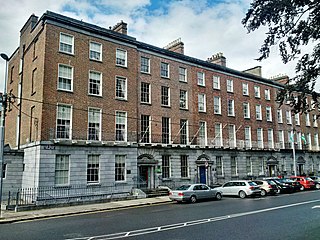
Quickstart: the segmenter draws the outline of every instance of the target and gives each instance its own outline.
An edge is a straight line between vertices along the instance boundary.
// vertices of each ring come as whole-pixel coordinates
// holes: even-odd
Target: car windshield
[[[178,186],[177,190],[188,190],[189,189],[191,185],[183,185],[179,187]]]
[[[273,181],[269,180],[267,180],[268,184],[271,185],[275,185],[275,183]]]
[[[304,179],[308,180],[306,181],[312,181],[312,179],[308,177]]]

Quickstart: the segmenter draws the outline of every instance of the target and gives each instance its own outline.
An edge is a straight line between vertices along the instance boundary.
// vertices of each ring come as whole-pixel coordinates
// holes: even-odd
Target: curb
[[[0,225],[3,224],[7,224],[31,220],[39,220],[48,218],[61,217],[76,215],[94,213],[112,210],[123,209],[141,206],[146,206],[157,205],[166,204],[172,202],[171,200],[165,200],[157,202],[153,202],[139,203],[130,205],[130,204],[122,206],[116,206],[112,207],[105,206],[107,207],[102,207],[99,209],[85,209],[73,212],[59,213],[51,213],[43,215],[38,215],[20,216],[9,218],[11,217],[7,218],[0,219]]]

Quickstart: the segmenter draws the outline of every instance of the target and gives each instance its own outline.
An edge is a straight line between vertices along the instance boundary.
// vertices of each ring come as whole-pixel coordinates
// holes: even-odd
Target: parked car
[[[189,202],[194,203],[198,201],[198,200],[207,199],[212,199],[221,200],[223,195],[221,191],[217,190],[216,188],[214,189],[211,188],[205,184],[187,184],[179,187],[175,190],[171,190],[169,193],[169,197],[172,201],[183,202]]]
[[[255,182],[260,187],[261,191],[261,196],[266,196],[267,194],[272,195],[274,195],[278,193],[278,188],[276,184],[273,181],[269,180],[253,180],[253,182]]]
[[[283,179],[277,178],[269,178],[271,179],[267,179],[272,181],[277,185],[278,189],[278,193],[290,193],[294,192],[294,188],[293,185],[287,182]]]
[[[320,176],[310,176],[310,178],[314,181],[315,185],[316,190],[317,189],[320,189]]]
[[[250,180],[233,180],[235,181],[231,181],[227,182],[220,187],[214,188],[222,192],[224,196],[239,196],[240,198],[244,198],[248,196],[262,195],[261,194],[261,190],[259,186],[254,182]]]
[[[301,190],[301,186],[300,182],[294,181],[291,179],[284,178],[283,181],[287,183],[288,183],[288,184],[293,186],[293,192],[296,192]]]
[[[301,185],[301,191],[305,190],[306,189],[313,189],[315,188],[315,184],[313,180],[309,177],[299,176],[292,176],[289,178],[295,181],[300,183]]]

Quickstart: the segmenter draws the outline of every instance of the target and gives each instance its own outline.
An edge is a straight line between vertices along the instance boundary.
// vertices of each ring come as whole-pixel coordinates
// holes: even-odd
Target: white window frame
[[[260,94],[260,86],[254,86],[254,92],[255,98],[260,98],[261,97]]]
[[[151,104],[151,84],[146,82],[141,82],[140,87],[140,102],[146,104]],[[146,88],[143,86],[148,86],[148,91],[144,91]],[[144,101],[144,99],[146,99],[149,101]]]
[[[138,142],[146,143],[150,143],[151,141],[151,119],[150,115],[143,115],[142,113],[140,121],[140,141]],[[148,121],[144,121],[143,117],[148,119],[146,120]]]
[[[184,110],[188,109],[188,91],[184,90],[181,90],[180,88],[179,101],[179,105],[180,109],[186,109]],[[183,92],[184,96],[181,95]]]
[[[282,109],[277,109],[277,117],[278,123],[283,123],[283,118]]]
[[[244,118],[246,119],[250,119],[250,104],[248,102],[244,102],[243,104],[243,108]]]
[[[222,124],[220,123],[215,123],[215,139],[214,137],[215,146],[222,147],[223,145],[222,127]]]
[[[189,124],[187,119],[180,119],[180,143],[185,145],[189,144]],[[181,133],[183,133],[183,130],[185,130],[185,143],[182,142],[181,139],[182,141]],[[183,120],[185,124],[182,127],[181,124]]]
[[[242,83],[242,88],[244,97],[245,96],[249,96],[249,88],[248,83]]]
[[[257,147],[263,149],[264,147],[263,131],[263,129],[261,128],[257,128]]]
[[[115,111],[115,141],[120,142],[127,142],[127,112],[123,111]],[[116,126],[119,125],[124,125],[124,128],[120,128]],[[122,136],[123,139],[121,139],[117,136]],[[119,132],[120,134],[117,133]]]
[[[169,63],[163,62],[161,62],[160,65],[160,76],[164,78],[170,78],[170,67]]]
[[[199,142],[198,144],[202,146],[206,146],[207,144],[207,125],[206,121],[200,121],[199,124]]]
[[[127,50],[122,49],[118,48],[116,50],[116,66],[127,67]]]
[[[315,133],[314,136],[314,142],[315,150],[318,151],[319,151],[319,137],[318,133]]]
[[[234,99],[228,99],[227,102],[228,100],[227,104],[228,102],[227,106],[228,104],[228,116],[235,116],[234,101]]]
[[[62,91],[73,92],[73,82],[74,68],[71,66],[63,64],[58,64],[58,74],[57,89]],[[67,69],[71,70],[71,76],[70,76],[65,75],[61,70],[60,72],[60,68],[69,68]],[[66,85],[65,81],[69,81],[71,83],[67,83],[68,85],[70,84],[70,89],[64,87],[63,85]]]
[[[167,117],[162,117],[161,129],[162,143],[167,144],[171,144],[171,118]],[[164,124],[163,120],[165,119],[168,120],[168,124],[167,128],[168,132],[164,132],[163,129],[164,129],[163,122]],[[164,136],[164,134],[168,135],[167,138],[168,136],[168,141],[163,141],[165,140],[163,136]]]
[[[252,148],[251,132],[251,128],[250,126],[246,126],[244,129],[245,135],[245,147],[248,148]]]
[[[221,90],[220,89],[220,76],[215,76],[214,74],[213,79],[213,89]]]
[[[115,81],[115,98],[119,100],[127,100],[127,78],[120,76],[116,76]],[[119,83],[124,82],[125,85],[123,90],[122,88],[121,90],[124,94],[124,96],[120,96],[119,93],[121,93],[119,89],[118,91],[118,83],[119,81]],[[119,85],[120,86],[122,86],[122,84]]]
[[[221,98],[218,96],[214,96],[214,114],[219,114],[220,116],[221,112]]]
[[[187,82],[187,69],[183,67],[179,67],[179,81],[182,82]]]
[[[286,111],[286,122],[288,125],[292,125],[292,120],[291,111]]]
[[[181,171],[181,178],[189,178],[189,165],[188,156],[186,155],[180,155],[180,159]],[[182,174],[184,173],[187,175]]]
[[[266,119],[268,122],[272,122],[272,111],[271,106],[267,106],[266,109]]]
[[[270,93],[270,89],[265,89],[265,100],[266,100],[270,101],[271,97]]]
[[[231,79],[227,79],[227,92],[229,92],[233,93],[233,80]]]
[[[311,114],[307,113],[306,112],[305,117],[306,126],[310,127],[311,123],[310,125],[310,115]]]
[[[273,149],[274,147],[274,142],[273,129],[268,129],[268,148]]]
[[[89,154],[87,158],[87,184],[99,184],[100,180],[100,155],[96,154]]]
[[[278,130],[278,141],[280,145],[281,150],[282,149],[285,149],[284,135],[284,131],[282,130]]]
[[[200,86],[205,86],[205,73],[203,72],[197,72],[197,84]]]
[[[171,159],[170,155],[162,155],[162,178],[165,179],[170,179],[171,177]],[[165,163],[167,160],[168,165],[164,165],[164,161]],[[164,168],[166,168],[166,171],[164,171]]]
[[[126,155],[122,155],[119,154],[115,155],[115,182],[126,182],[126,164],[127,157]],[[118,172],[116,171],[120,169],[120,171]],[[120,175],[121,179],[118,178]],[[121,166],[117,166],[117,164],[119,165]]]
[[[313,127],[318,127],[318,122],[317,115],[315,114],[313,114]]]
[[[88,125],[87,138],[90,142],[91,140],[96,141],[101,141],[101,129],[102,123],[101,125],[102,117],[102,109],[98,108],[94,108],[90,107],[88,109]],[[97,124],[98,126],[98,138],[94,138],[94,139],[91,138],[90,129],[94,129],[95,132],[97,129]],[[94,127],[90,127],[90,123],[94,124],[95,125]],[[92,116],[96,114],[98,114],[98,117],[94,116]]]
[[[258,105],[256,105],[256,120],[262,120],[262,109],[260,104]]]
[[[229,124],[228,127],[228,135],[229,143],[229,147],[235,148],[236,146],[236,132],[235,125],[233,124]]]
[[[102,44],[97,42],[91,41],[89,43],[89,59],[91,60],[98,61],[102,61]]]
[[[88,94],[94,96],[102,96],[102,73],[95,71],[90,70],[89,73],[88,90]],[[90,87],[94,85],[99,87],[97,87],[98,91],[98,94],[94,93],[92,90],[94,89]],[[95,78],[95,76],[100,76],[97,78]]]
[[[59,52],[65,53],[68,54],[74,55],[74,36],[72,35],[60,32],[59,45]],[[71,52],[64,50],[61,45],[64,45],[71,46]],[[63,36],[67,37],[71,39],[71,43],[69,42],[64,41],[62,40],[62,36]]]
[[[150,74],[150,60],[149,58],[144,56],[140,56],[140,72]],[[145,59],[147,63],[147,65],[143,64],[142,65],[143,61],[142,59]],[[144,68],[147,68],[147,71],[144,70]]]
[[[206,112],[206,95],[202,93],[198,94],[198,112]]]
[[[72,138],[72,105],[71,105],[60,103],[57,104],[56,117],[56,138],[59,139],[67,139],[71,140]],[[61,126],[65,128],[66,128],[65,133],[67,133],[69,136],[67,138],[63,137],[58,138],[58,127],[60,127]],[[60,110],[59,112],[60,107],[64,107],[67,109],[69,109],[69,116],[65,116],[61,118],[58,118],[60,114]],[[68,125],[58,124],[58,120],[61,119],[59,120],[69,121],[69,127]]]
[[[55,177],[54,175],[55,186],[68,186],[70,183],[70,155],[64,154],[57,154],[55,157]],[[61,161],[63,161],[63,163],[58,163],[59,159]],[[59,179],[63,179],[63,181],[58,181]]]
[[[166,86],[161,86],[161,106],[169,107],[171,106],[170,101],[171,101],[170,92],[170,88]],[[167,93],[165,96],[163,90],[166,89],[166,93]],[[167,105],[166,103],[167,100]]]

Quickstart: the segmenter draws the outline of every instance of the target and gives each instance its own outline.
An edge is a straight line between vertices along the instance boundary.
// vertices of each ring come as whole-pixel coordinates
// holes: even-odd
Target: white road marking
[[[312,209],[319,208],[320,208],[320,205],[319,205],[312,207]]]
[[[222,216],[205,219],[201,219],[187,222],[173,224],[156,227],[147,228],[145,229],[141,229],[125,232],[109,234],[105,235],[86,237],[67,239],[68,240],[87,240],[91,239],[96,240],[105,240],[125,238],[135,236],[148,234],[157,232],[170,230],[202,224],[212,222],[220,221],[234,218],[239,217],[271,211],[292,207],[296,206],[309,204],[317,202],[320,202],[320,198],[319,200],[314,200],[303,202],[275,207],[258,210],[240,213]],[[315,206],[311,208],[320,208],[320,206]]]

